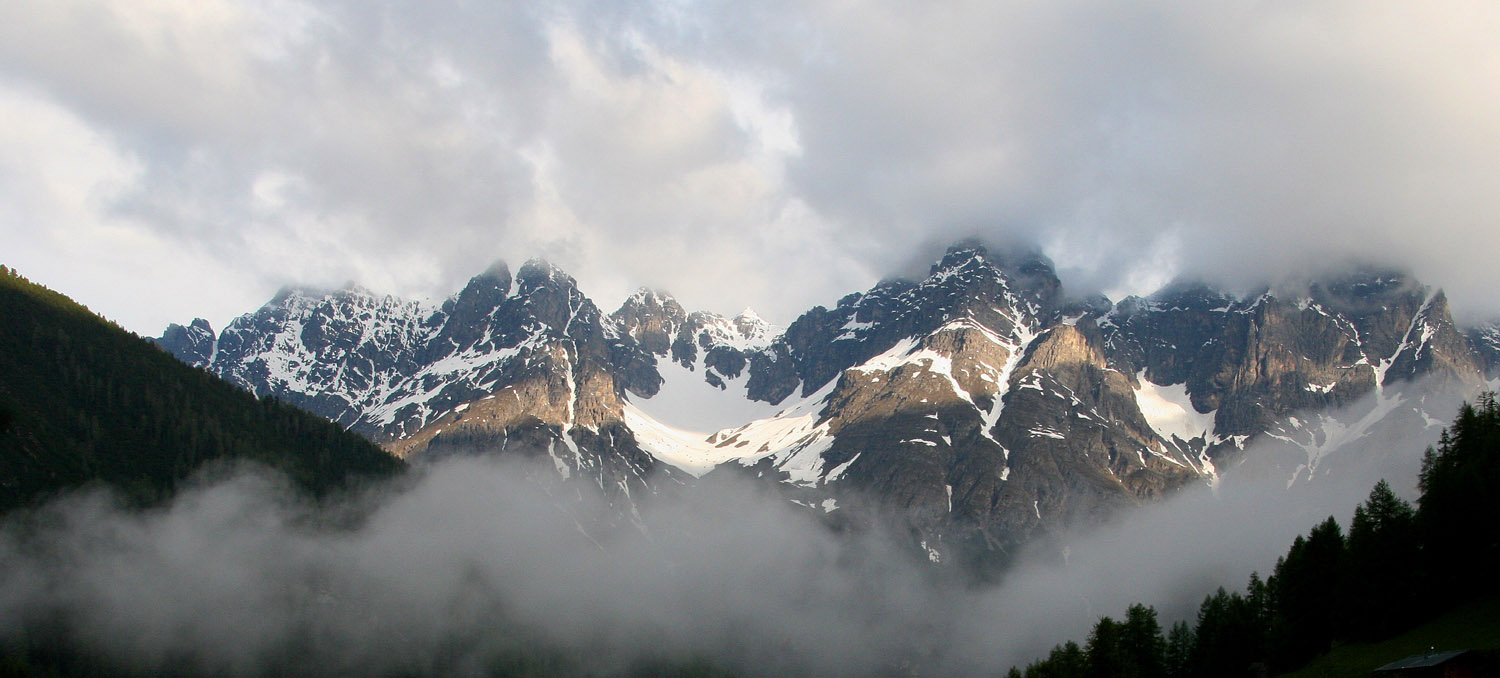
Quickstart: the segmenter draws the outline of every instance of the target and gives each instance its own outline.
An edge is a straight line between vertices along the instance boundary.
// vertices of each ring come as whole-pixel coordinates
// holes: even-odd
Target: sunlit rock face
[[[653,355],[611,323],[565,273],[541,261],[529,261],[513,276],[502,262],[471,279],[460,292],[436,306],[377,295],[356,287],[333,291],[286,288],[259,310],[236,319],[218,336],[217,349],[205,368],[258,395],[281,398],[365,435],[405,457],[432,448],[443,452],[509,450],[553,454],[560,474],[589,478],[612,493],[642,493],[658,464],[633,444],[621,424],[621,393],[627,388],[648,397],[661,386]]]
[[[1457,397],[1482,389],[1500,366],[1500,329],[1456,327],[1444,296],[1395,271],[1355,271],[1242,296],[1184,281],[1141,299],[1069,298],[1045,256],[962,245],[950,249],[922,280],[892,280],[809,311],[781,330],[747,310],[734,318],[686,309],[666,292],[642,289],[606,316],[562,270],[530,260],[514,275],[499,262],[435,308],[362,290],[285,290],[260,309],[235,320],[215,340],[206,323],[172,327],[159,343],[187,362],[198,364],[260,395],[282,398],[373,438],[407,458],[494,452],[549,457],[559,477],[600,486],[625,513],[642,497],[707,473],[745,473],[775,483],[789,499],[845,525],[896,524],[922,557],[938,563],[1001,563],[1028,542],[1107,517],[1248,465],[1296,484],[1338,471],[1363,441],[1390,431],[1439,427]]]
[[[650,395],[659,385],[652,356],[631,339],[616,337],[614,327],[563,272],[534,260],[523,266],[513,280],[505,264],[496,264],[437,307],[369,293],[356,287],[330,292],[301,289],[285,289],[261,309],[234,320],[221,334],[210,370],[258,394],[283,398],[383,443],[410,437],[445,413],[542,371],[605,371],[623,387]],[[553,404],[538,400],[539,415]]]

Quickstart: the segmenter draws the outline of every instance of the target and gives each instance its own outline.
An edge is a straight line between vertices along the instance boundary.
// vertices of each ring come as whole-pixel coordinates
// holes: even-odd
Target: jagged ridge
[[[955,553],[1001,553],[1040,535],[1162,496],[1187,483],[1214,481],[1225,467],[1239,463],[1248,440],[1284,443],[1294,467],[1281,472],[1311,478],[1336,447],[1370,434],[1405,401],[1399,389],[1426,376],[1473,389],[1495,373],[1499,330],[1458,330],[1443,298],[1397,272],[1363,271],[1238,299],[1205,285],[1175,284],[1147,298],[1069,300],[1045,256],[965,245],[952,248],[922,281],[893,280],[808,311],[780,333],[749,312],[734,319],[685,309],[665,292],[642,289],[605,317],[566,274],[540,261],[527,262],[513,282],[503,264],[494,266],[437,309],[353,289],[330,293],[289,290],[224,330],[208,367],[257,393],[278,395],[410,454],[437,454],[458,449],[546,451],[563,475],[581,474],[628,497],[652,488],[656,478],[735,467],[782,482],[796,501],[830,511],[899,510],[933,560]],[[715,432],[673,429],[652,413],[654,396],[700,380],[732,398],[784,407],[780,414]],[[1294,415],[1352,404],[1374,394],[1374,406],[1354,425]],[[179,355],[192,362],[202,348],[182,348]],[[202,342],[164,341],[164,346],[200,347]]]

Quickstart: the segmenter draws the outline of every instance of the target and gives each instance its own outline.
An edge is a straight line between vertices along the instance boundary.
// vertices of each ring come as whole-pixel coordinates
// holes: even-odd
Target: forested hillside
[[[344,485],[353,477],[387,475],[403,465],[372,444],[332,423],[271,399],[258,399],[203,371],[186,366],[156,346],[104,320],[64,296],[31,282],[0,266],[0,511],[7,510],[92,482],[108,483],[132,503],[149,504],[167,498],[192,472],[212,461],[252,461],[284,472],[297,486],[316,494]]]
[[[1071,641],[1056,647],[1048,657],[1009,674],[1026,678],[1068,678],[1103,675],[1166,678],[1236,676],[1295,670],[1336,646],[1385,639],[1466,602],[1494,595],[1500,588],[1494,574],[1500,566],[1500,506],[1493,498],[1494,488],[1500,487],[1500,408],[1493,393],[1485,393],[1473,404],[1465,404],[1436,447],[1425,452],[1420,480],[1421,495],[1415,508],[1399,498],[1383,480],[1354,512],[1346,534],[1332,516],[1295,540],[1267,580],[1252,572],[1244,594],[1221,589],[1204,599],[1195,620],[1178,622],[1164,632],[1152,607],[1132,605],[1124,622],[1102,617],[1083,646]],[[1439,649],[1500,650],[1499,638],[1492,647]]]

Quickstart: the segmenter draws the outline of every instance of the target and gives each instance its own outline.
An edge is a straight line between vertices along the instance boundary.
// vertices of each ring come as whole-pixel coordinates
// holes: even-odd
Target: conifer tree
[[[1109,617],[1103,617],[1096,623],[1086,646],[1086,652],[1089,670],[1088,675],[1094,678],[1133,677],[1134,673],[1129,665],[1123,644],[1123,627]]]
[[[1066,642],[1051,654],[1049,658],[1058,668],[1057,678],[1082,678],[1087,675],[1088,667],[1087,658],[1082,648],[1076,643],[1070,640]]]
[[[1311,530],[1306,538],[1297,537],[1285,557],[1279,560],[1269,585],[1274,601],[1275,617],[1272,630],[1273,660],[1281,668],[1299,666],[1308,659],[1326,651],[1335,637],[1337,586],[1344,548],[1343,534],[1332,516]]]
[[[1195,641],[1195,634],[1186,621],[1178,621],[1172,627],[1166,640],[1164,662],[1166,675],[1172,678],[1186,678],[1191,675],[1191,664],[1193,648]]]
[[[1166,672],[1165,644],[1155,609],[1141,604],[1134,604],[1128,608],[1122,634],[1123,651],[1136,676],[1143,678],[1165,678]]]
[[[1491,574],[1500,566],[1500,502],[1493,501],[1491,494],[1500,482],[1500,410],[1494,394],[1486,392],[1472,404],[1465,403],[1450,427],[1443,433],[1438,446],[1425,454],[1420,479],[1422,494],[1418,502],[1417,523],[1424,542],[1425,565],[1437,598],[1451,597],[1466,589],[1494,590],[1499,585]]]
[[[1339,581],[1338,607],[1341,617],[1341,637],[1353,640],[1379,639],[1393,633],[1418,613],[1421,596],[1420,552],[1417,540],[1415,511],[1397,496],[1383,479],[1373,489],[1367,501],[1356,509],[1350,525],[1343,571]]]

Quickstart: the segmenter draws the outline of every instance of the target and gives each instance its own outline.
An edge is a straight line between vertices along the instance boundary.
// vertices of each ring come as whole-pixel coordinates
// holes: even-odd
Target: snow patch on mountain
[[[635,433],[638,445],[659,460],[698,477],[717,466],[732,462],[750,466],[770,457],[772,468],[787,473],[793,483],[804,485],[815,485],[826,476],[822,455],[834,442],[827,423],[821,415],[835,386],[831,383],[823,389],[771,416],[706,435],[672,426],[657,419],[638,402],[627,401],[624,410],[625,423]]]
[[[386,426],[401,418],[414,416],[406,408],[416,406],[418,421],[430,421],[442,413],[430,407],[429,402],[449,385],[460,384],[476,389],[481,388],[479,383],[512,359],[542,346],[544,341],[539,332],[515,346],[488,351],[471,348],[443,358],[424,367],[403,382],[401,391],[393,393],[377,393],[373,400],[380,403],[369,410],[365,420],[379,426]]]
[[[1000,446],[1008,463],[1009,451],[994,438],[993,431],[1000,418],[1004,408],[1004,398],[1010,389],[1011,378],[1025,353],[1040,335],[1024,322],[1015,322],[1014,326],[1017,337],[1016,342],[1007,342],[991,331],[975,323],[989,339],[1009,349],[1009,355],[996,378],[999,389],[993,398],[993,402],[989,410],[982,413],[981,435]]]
[[[728,345],[746,352],[759,350],[767,347],[780,335],[782,328],[772,324],[762,318],[752,309],[747,307],[731,321],[737,337],[730,339]]]
[[[1153,430],[1165,440],[1171,440],[1175,436],[1185,441],[1204,436],[1211,436],[1214,430],[1215,411],[1200,413],[1193,406],[1185,383],[1167,386],[1155,385],[1147,379],[1143,368],[1135,377],[1139,385],[1136,391],[1137,406]]]
[[[1288,489],[1299,481],[1310,480],[1330,455],[1368,437],[1406,401],[1404,396],[1383,389],[1374,394],[1370,409],[1364,415],[1351,422],[1327,413],[1309,413],[1302,416],[1293,416],[1265,433],[1267,437],[1285,442],[1303,450],[1307,455],[1305,463],[1299,465],[1287,480]],[[1424,414],[1418,414],[1428,421],[1439,423]]]
[[[849,369],[861,372],[888,372],[901,366],[918,361],[924,356],[918,355],[919,340],[914,337],[906,337],[882,353],[857,366]]]
[[[656,421],[682,431],[702,431],[704,436],[711,432],[771,416],[782,407],[759,401],[751,400],[746,396],[746,379],[725,380],[726,387],[721,389],[704,380],[704,367],[701,359],[693,370],[671,360],[657,360],[657,370],[664,380],[660,390],[650,398],[627,397],[636,410]]]
[[[675,428],[660,421],[628,400],[623,407],[623,421],[634,435],[638,445],[656,459],[697,477],[701,476],[727,460],[722,450],[716,449],[704,434]]]

